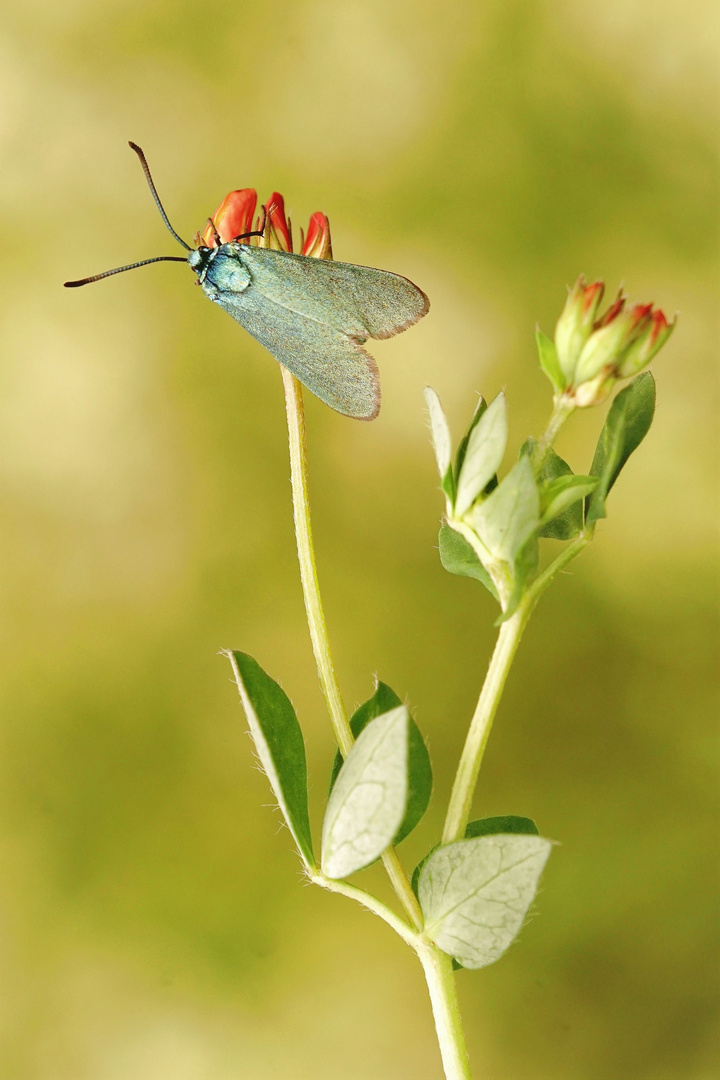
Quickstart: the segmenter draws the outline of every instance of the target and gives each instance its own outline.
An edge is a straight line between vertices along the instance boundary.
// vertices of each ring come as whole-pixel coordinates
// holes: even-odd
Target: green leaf
[[[460,474],[465,457],[470,436],[484,413],[487,409],[487,404],[483,397],[480,396],[470,423],[464,435],[459,444],[456,455],[454,471],[456,482]]]
[[[552,846],[550,841],[534,835],[495,834],[478,836],[440,847],[430,856],[420,872],[418,883],[419,901],[425,917],[425,932],[432,941],[466,968],[479,968],[493,963],[504,953],[517,935],[536,892],[538,882]]]
[[[441,482],[441,489],[452,503],[455,498],[455,479],[453,473],[451,459],[451,438],[448,423],[438,396],[435,390],[427,386],[424,393],[430,422],[432,441]]]
[[[306,756],[302,733],[293,706],[282,688],[247,654],[235,651],[226,653],[231,662],[257,754],[305,864],[314,867],[314,859],[308,809]]]
[[[473,509],[472,524],[483,542],[495,557],[512,564],[516,556],[539,526],[539,495],[529,459],[524,455],[496,488],[484,501]]]
[[[431,761],[423,737],[415,721],[410,716],[408,734],[408,795],[405,816],[392,842],[397,845],[415,828],[426,811],[432,792],[433,779]],[[350,719],[351,730],[356,739],[369,722],[382,714],[402,705],[401,700],[389,686],[379,681],[372,697],[358,708]],[[330,792],[334,785],[343,763],[342,757],[338,750],[335,756],[331,775]]]
[[[343,878],[372,863],[392,842],[405,818],[408,798],[409,716],[406,706],[399,706],[371,721],[360,734],[343,765],[330,795],[323,825],[321,870],[330,878]]]
[[[547,524],[540,530],[539,535],[543,537],[564,540],[570,539],[582,532],[583,524],[583,507],[579,505],[572,505],[563,513]],[[570,466],[550,447],[545,457],[539,479],[542,494],[543,489],[548,483],[560,478],[574,475]]]
[[[440,559],[443,567],[449,572],[455,575],[473,578],[481,582],[497,601],[497,592],[491,578],[479,559],[473,548],[465,538],[445,522],[441,526],[438,539]]]
[[[538,329],[536,333],[536,341],[540,365],[542,369],[552,384],[556,391],[561,392],[565,389],[566,380],[559,363],[554,342]]]
[[[651,426],[655,405],[655,383],[651,372],[643,372],[617,395],[611,406],[595,452],[589,475],[599,478],[598,485],[588,500],[586,519],[589,525],[606,516],[605,501],[622,468],[633,451],[638,447]]]
[[[592,492],[599,482],[596,477],[569,474],[571,475],[561,476],[549,482],[541,488],[541,526],[547,526],[552,522],[566,513],[569,509],[577,504]]]
[[[494,476],[502,462],[506,447],[508,435],[507,424],[507,408],[504,394],[501,392],[479,418],[476,424],[472,425],[457,482],[457,497],[455,503],[455,515],[460,518],[466,513]]]
[[[539,835],[535,822],[529,818],[512,815],[505,815],[473,820],[468,823],[465,832],[465,838],[469,838],[486,835],[504,834]]]

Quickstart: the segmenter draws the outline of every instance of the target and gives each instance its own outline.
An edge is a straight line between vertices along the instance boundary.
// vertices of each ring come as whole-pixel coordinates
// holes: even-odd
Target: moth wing
[[[345,415],[359,419],[372,420],[378,415],[380,404],[380,392],[378,372],[375,362],[358,341],[335,328],[290,308],[251,286],[242,293],[223,293],[215,300],[281,363],[313,393],[333,409]]]
[[[427,313],[430,304],[427,296],[407,278],[387,271],[358,265],[308,257],[275,250],[240,246],[240,258],[253,278],[253,287],[288,310],[361,340],[372,338],[388,338],[407,329]]]

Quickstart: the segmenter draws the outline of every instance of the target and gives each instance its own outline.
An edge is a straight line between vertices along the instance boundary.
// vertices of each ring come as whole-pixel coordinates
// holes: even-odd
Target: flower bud
[[[328,259],[333,259],[329,222],[327,216],[319,211],[311,216],[307,235],[304,239],[301,253],[306,256]]]
[[[617,310],[608,312],[588,339],[579,357],[574,374],[573,383],[576,387],[592,379],[605,368],[617,370],[618,364],[633,344],[643,336],[651,321],[652,304],[636,304],[627,309],[616,303]]]
[[[216,233],[219,237],[221,243],[226,243],[251,231],[253,227],[252,223],[257,200],[255,189],[241,189],[229,193],[215,212],[203,233],[198,237],[198,246],[213,247],[217,246]]]
[[[586,286],[584,275],[580,275],[569,295],[564,309],[557,323],[555,334],[555,344],[561,369],[568,383],[572,382],[576,365],[585,344],[592,333],[598,309],[604,293],[604,285],[601,281]]]
[[[631,346],[624,356],[617,370],[618,376],[622,378],[633,376],[645,367],[668,339],[676,324],[676,318],[670,324],[661,310],[657,309],[651,312],[650,320],[643,333]]]
[[[291,230],[285,214],[284,201],[282,194],[274,192],[265,208],[266,214],[264,233],[262,240],[262,246],[271,249],[292,252],[293,248]]]

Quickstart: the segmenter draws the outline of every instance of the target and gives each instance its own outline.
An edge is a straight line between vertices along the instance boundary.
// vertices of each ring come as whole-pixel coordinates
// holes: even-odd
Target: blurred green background
[[[532,918],[510,953],[491,969],[458,977],[477,1080],[700,1080],[718,1076],[715,920],[718,846],[715,673],[718,665],[714,537],[717,447],[716,5],[707,0],[526,3],[515,0],[357,0],[201,4],[187,0],[28,0],[4,9],[0,49],[4,334],[0,429],[2,688],[0,768],[2,972],[0,1076],[8,1080],[437,1080],[441,1072],[422,975],[415,959],[385,926],[349,902],[302,886],[297,860],[257,769],[222,646],[249,651],[290,693],[305,728],[317,829],[333,752],[306,631],[294,552],[281,384],[275,363],[230,319],[207,303],[182,266],[154,266],[69,294],[59,283],[147,256],[181,253],[160,222],[127,139],[144,146],[173,225],[189,240],[232,187],[284,192],[296,227],[318,208],[330,215],[336,258],[393,269],[416,280],[432,297],[431,316],[399,339],[376,345],[385,401],[377,423],[353,423],[308,399],[311,482],[321,580],[343,690],[350,706],[369,696],[375,671],[412,703],[433,755],[437,789],[428,817],[400,851],[410,869],[436,839],[455,763],[493,640],[494,603],[478,584],[444,574],[435,549],[441,504],[423,409],[422,386],[436,386],[458,436],[477,399],[507,388],[514,446],[545,425],[551,395],[533,355],[535,322],[551,333],[567,287],[581,271],[681,315],[676,334],[655,365],[660,400],[654,429],[622,478],[594,545],[544,599],[524,640],[486,757],[475,812],[528,814],[557,841]],[[604,410],[572,418],[557,447],[579,472],[587,469]],[[358,879],[386,895],[374,869]]]

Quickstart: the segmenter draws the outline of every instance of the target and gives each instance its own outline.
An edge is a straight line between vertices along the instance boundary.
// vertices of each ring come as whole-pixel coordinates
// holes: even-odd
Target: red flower
[[[253,230],[253,218],[257,201],[257,195],[255,189],[241,189],[229,193],[213,215],[204,232],[198,239],[198,246],[211,247],[217,246],[216,233],[222,244],[227,243]]]
[[[329,259],[333,259],[329,222],[326,215],[320,212],[316,212],[311,217],[307,233],[302,246],[302,254],[308,256]]]
[[[253,228],[253,220],[257,203],[257,196],[254,189],[240,189],[229,194],[218,208],[202,234],[198,233],[196,239],[197,246],[212,247],[229,242],[239,237],[245,237],[248,244],[293,253],[293,241],[291,224],[286,216],[283,196],[275,191],[263,209],[264,219],[258,219]],[[311,216],[307,234],[302,243],[302,254],[306,256],[332,259],[332,253],[329,222],[324,213],[316,212]],[[254,229],[259,231],[263,224],[262,235],[246,237]]]

